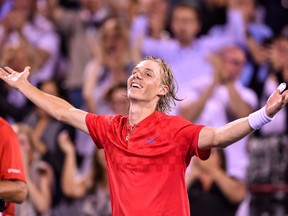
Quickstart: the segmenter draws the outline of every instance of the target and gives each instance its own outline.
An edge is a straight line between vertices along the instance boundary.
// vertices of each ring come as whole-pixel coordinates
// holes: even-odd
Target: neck
[[[155,107],[154,106],[150,106],[141,104],[140,103],[136,104],[132,102],[130,103],[129,116],[129,121],[130,125],[135,125],[137,124],[150,115],[155,111]]]

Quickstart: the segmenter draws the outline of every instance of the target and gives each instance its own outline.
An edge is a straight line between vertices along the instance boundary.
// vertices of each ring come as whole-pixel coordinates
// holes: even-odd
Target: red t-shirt
[[[169,116],[161,112],[156,111],[139,123],[133,128],[129,125],[127,117],[119,115],[111,116],[103,115],[87,114],[86,119],[86,123],[92,138],[98,148],[104,148],[107,164],[111,197],[111,202],[113,215],[122,216],[143,216],[178,215],[185,216],[190,215],[189,206],[185,181],[185,170],[189,163],[192,156],[196,155],[202,159],[207,159],[210,154],[210,150],[201,151],[197,148],[198,144],[198,135],[203,126],[195,125],[181,117]],[[129,141],[125,140],[129,134]]]
[[[22,162],[22,158],[20,150],[20,146],[16,135],[13,130],[7,122],[0,117],[0,180],[20,180],[25,182],[24,170]],[[8,208],[3,212],[2,213],[3,216],[14,216],[14,204],[12,203],[7,203],[6,207]]]

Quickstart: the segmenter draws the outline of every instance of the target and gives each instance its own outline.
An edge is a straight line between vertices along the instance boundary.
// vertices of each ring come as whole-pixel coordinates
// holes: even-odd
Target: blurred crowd
[[[238,118],[246,116],[265,105],[267,98],[277,87],[280,83],[288,81],[288,0],[100,0],[0,0],[0,65],[10,67],[19,72],[26,66],[31,66],[30,81],[45,92],[61,97],[75,106],[97,114],[128,114],[129,102],[126,97],[126,81],[135,65],[144,57],[152,55],[163,59],[171,66],[178,85],[178,97],[184,100],[176,104],[170,115],[181,115],[194,123],[218,127]],[[109,188],[104,152],[96,149],[89,136],[55,120],[31,103],[22,95],[0,81],[0,115],[12,124],[20,142],[29,190],[29,198],[15,209],[18,216],[56,216],[61,215],[106,216],[111,215]],[[194,157],[187,169],[186,180],[192,215],[284,216],[288,214],[288,112],[287,108],[280,111],[273,121],[254,133],[222,151],[213,151],[210,160],[203,162]]]

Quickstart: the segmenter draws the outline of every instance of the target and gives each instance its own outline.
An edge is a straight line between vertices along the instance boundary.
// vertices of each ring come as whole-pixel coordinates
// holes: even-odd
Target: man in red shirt
[[[16,135],[13,130],[10,126],[4,119],[0,117],[0,200],[0,211],[3,211],[0,215],[5,216],[14,216],[14,203],[20,203],[24,201],[27,195],[28,191],[25,181],[24,170],[21,158],[20,146]]]
[[[244,118],[239,119],[219,128],[214,128],[207,126],[196,125],[179,116],[170,116],[165,114],[169,109],[171,103],[180,99],[176,98],[173,74],[169,67],[163,60],[149,57],[139,63],[133,70],[127,82],[127,96],[130,101],[129,116],[117,115],[95,115],[75,108],[70,104],[60,98],[44,93],[29,83],[28,78],[30,71],[30,67],[26,67],[23,72],[17,72],[8,67],[0,70],[0,78],[13,87],[17,89],[38,106],[55,118],[71,125],[83,131],[91,136],[98,148],[104,148],[107,164],[110,188],[112,209],[113,215],[135,215],[139,216],[144,215],[154,216],[167,215],[178,215],[185,216],[190,214],[184,175],[191,157],[195,155],[202,159],[208,159],[211,148],[223,148],[248,135],[263,125],[271,121],[274,116],[288,101],[288,91],[284,91],[286,84],[281,84],[268,100],[266,106]]]

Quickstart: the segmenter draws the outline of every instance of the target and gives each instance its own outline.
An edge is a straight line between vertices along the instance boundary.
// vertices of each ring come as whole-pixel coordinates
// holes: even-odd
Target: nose
[[[140,71],[135,71],[135,73],[134,71],[132,75],[134,79],[142,79],[142,75]]]

